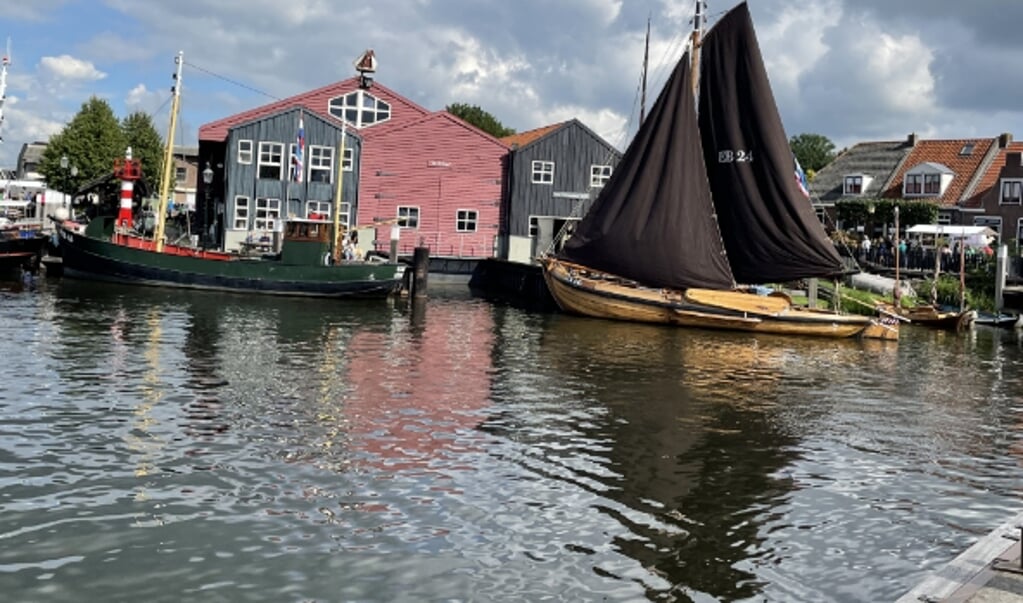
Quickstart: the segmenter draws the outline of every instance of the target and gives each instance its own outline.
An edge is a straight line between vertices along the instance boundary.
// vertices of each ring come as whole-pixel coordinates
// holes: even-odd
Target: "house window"
[[[254,230],[274,230],[277,223],[280,219],[281,211],[281,203],[280,199],[263,198],[256,198]]]
[[[309,182],[331,183],[333,180],[333,148],[322,146],[311,146],[309,149]]]
[[[176,166],[175,171],[175,181],[179,183],[184,183],[187,178],[187,167]]]
[[[350,147],[344,149],[342,164],[343,171],[347,172],[351,172],[353,170],[353,166],[354,150]]]
[[[1023,180],[1013,180],[1003,179],[1001,183],[1001,190],[1000,205],[1021,205],[1023,202]]]
[[[293,143],[288,146],[288,180],[292,181],[296,181],[295,174],[297,165],[296,156],[297,145]],[[307,168],[303,170],[303,175],[307,172]]]
[[[253,159],[253,140],[238,140],[238,149],[237,160],[239,164],[251,164]]]
[[[611,176],[612,170],[612,166],[608,165],[591,165],[590,187],[592,188],[603,187]]]
[[[259,179],[281,180],[284,172],[283,167],[283,154],[284,146],[282,143],[270,142],[260,142],[259,147],[259,159],[257,169]]]
[[[814,208],[817,217],[819,221],[823,224],[827,224],[827,212],[825,207],[818,207],[820,206]]]
[[[937,225],[952,225],[952,213],[947,211],[939,211],[937,218]]]
[[[554,162],[550,161],[532,161],[532,183],[547,184],[553,184],[554,166]]]
[[[346,226],[351,226],[351,204],[348,202],[342,202],[340,205],[340,212],[339,219],[340,223]]]
[[[535,216],[529,216],[529,237],[534,238],[538,236],[539,232],[539,218]]]
[[[250,198],[246,196],[236,196],[234,202],[234,215],[232,225],[233,230],[248,230],[250,213]]]
[[[319,201],[311,200],[306,202],[306,218],[311,218],[314,214],[320,218],[330,218],[331,214],[331,202],[327,201]]]
[[[371,126],[389,120],[391,116],[391,108],[389,103],[379,99],[366,91],[360,89],[339,97],[331,98],[328,103],[328,110],[331,115],[358,128]]]
[[[999,216],[976,216],[974,219],[974,226],[984,226],[990,228],[996,232],[995,240],[999,242],[1001,241],[1002,218]]]
[[[906,176],[904,187],[904,195],[920,195],[922,192],[922,184],[923,176],[920,174],[911,174]]]
[[[844,180],[844,194],[849,195],[858,195],[863,193],[863,177],[859,175],[853,176],[846,176]]]
[[[474,210],[457,210],[456,215],[456,232],[476,232],[477,228],[477,224],[478,212]]]
[[[931,195],[936,195],[940,194],[941,178],[941,174],[924,174],[924,184],[923,186],[924,194]]]
[[[959,154],[962,156],[971,156],[975,147],[975,143],[969,142],[962,147]]]
[[[1023,243],[1023,218],[1019,218],[1017,222],[1016,245],[1016,250],[1010,250],[1014,253],[1018,253],[1021,243]]]
[[[411,206],[399,206],[397,209],[397,217],[399,220],[399,225],[404,228],[416,229],[419,225],[419,208]]]

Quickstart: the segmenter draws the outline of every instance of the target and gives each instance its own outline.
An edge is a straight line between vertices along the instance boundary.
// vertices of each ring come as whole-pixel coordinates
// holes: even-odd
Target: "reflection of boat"
[[[896,339],[898,333],[895,321],[794,306],[788,298],[759,295],[751,288],[737,286],[796,281],[816,277],[836,277],[843,272],[842,261],[794,178],[795,166],[760,55],[747,6],[744,2],[726,14],[697,47],[694,33],[694,53],[702,51],[699,119],[691,86],[692,72],[688,53],[682,58],[610,180],[560,252],[543,258],[544,277],[561,308],[587,316],[742,331],[834,337],[859,336]]]
[[[115,163],[115,173],[122,181],[121,209],[117,217],[94,218],[83,230],[66,221],[57,221],[64,274],[73,277],[167,286],[235,291],[265,294],[337,297],[385,297],[401,286],[404,267],[398,263],[341,260],[339,211],[332,212],[333,221],[287,219],[280,254],[247,256],[164,242],[165,222],[173,162],[173,144],[180,89],[183,58],[179,55],[160,196],[153,236],[148,237],[132,228],[132,182],[141,177],[141,167],[129,153]],[[341,184],[338,176],[336,199],[340,199]],[[345,156],[343,137],[338,160]]]

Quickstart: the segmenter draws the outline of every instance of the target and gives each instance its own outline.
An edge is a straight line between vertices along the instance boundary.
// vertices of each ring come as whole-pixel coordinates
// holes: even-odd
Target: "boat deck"
[[[988,534],[945,566],[932,574],[910,591],[898,599],[897,603],[945,602],[978,603],[1023,603],[1023,559],[1021,555],[1021,536],[1023,532],[1023,513],[1020,513]]]

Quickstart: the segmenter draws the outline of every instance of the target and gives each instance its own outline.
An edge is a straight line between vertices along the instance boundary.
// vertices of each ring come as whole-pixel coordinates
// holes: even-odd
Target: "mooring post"
[[[817,308],[818,294],[818,282],[817,278],[810,278],[808,281],[808,288],[807,292],[808,302],[808,307],[813,308]]]
[[[413,257],[412,298],[425,298],[427,295],[427,288],[429,261],[429,247],[416,247],[414,251]]]
[[[996,313],[1000,314],[1004,308],[1004,288],[1006,283],[1006,279],[1008,260],[1008,246],[1003,244],[998,247],[996,260],[995,281],[995,305]]]
[[[389,261],[396,264],[398,260],[398,245],[400,237],[400,232],[401,228],[399,224],[396,223],[391,226],[390,233],[390,252]]]

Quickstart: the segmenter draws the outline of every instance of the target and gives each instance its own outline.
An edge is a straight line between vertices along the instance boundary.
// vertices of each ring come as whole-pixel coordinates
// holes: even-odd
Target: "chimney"
[[[1006,154],[1006,160],[1005,167],[1012,168],[1018,168],[1023,167],[1023,153],[1019,152],[1011,152]]]
[[[999,148],[1007,148],[1011,143],[1013,138],[1011,133],[1003,133],[998,137],[998,142]]]
[[[915,133],[911,133],[907,138],[907,144],[911,147],[915,147],[919,140],[919,136]]]

